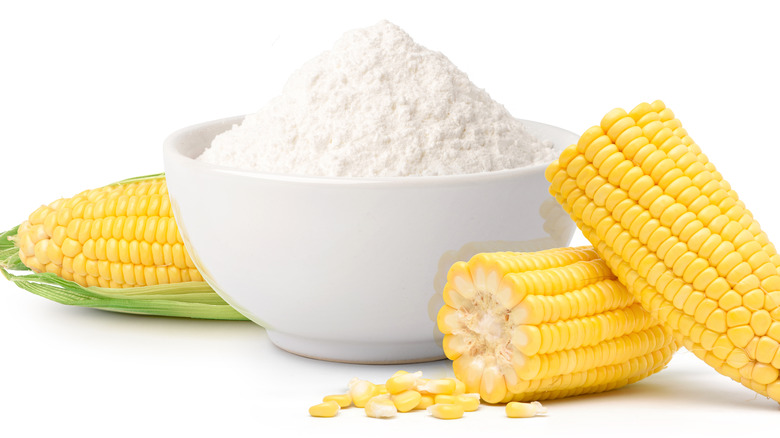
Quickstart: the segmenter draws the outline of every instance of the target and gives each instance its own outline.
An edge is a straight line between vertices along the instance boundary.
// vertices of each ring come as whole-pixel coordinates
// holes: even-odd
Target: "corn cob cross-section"
[[[455,376],[466,384],[466,392],[478,392],[485,402],[498,403],[547,399],[611,390],[639,380],[663,369],[678,347],[670,330],[652,318],[616,278],[591,247],[557,249],[530,253],[485,253],[476,255],[468,262],[457,262],[450,270],[443,294],[445,302],[438,315],[438,327],[444,334],[443,345],[445,353],[453,362]]]
[[[670,326],[683,345],[721,373],[764,395],[780,402],[780,276],[778,272],[780,258],[765,234],[733,190],[689,136],[678,119],[662,102],[642,103],[628,113],[621,109],[611,110],[598,125],[590,128],[547,169],[546,176],[551,183],[550,191],[564,207],[612,270],[652,315]]]

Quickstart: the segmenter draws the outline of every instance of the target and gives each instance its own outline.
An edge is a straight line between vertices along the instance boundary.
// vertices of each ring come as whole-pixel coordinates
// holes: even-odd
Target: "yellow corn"
[[[463,407],[465,412],[471,412],[476,411],[479,407],[481,398],[479,394],[473,393],[463,394],[455,395],[455,404],[459,404]]]
[[[463,406],[456,404],[435,404],[428,407],[427,410],[433,417],[441,419],[456,419],[461,418],[464,414],[464,410]]]
[[[340,409],[339,404],[335,401],[325,401],[325,402],[309,407],[309,414],[314,417],[333,417],[337,414]]]
[[[97,189],[85,191],[71,198],[61,199],[39,208],[19,227],[16,239],[21,261],[35,272],[50,272],[84,286],[96,286],[112,288],[122,288],[203,280],[185,249],[172,212],[164,177],[130,183],[112,185]]]
[[[424,394],[426,395],[421,395],[421,397],[420,401],[417,406],[415,406],[414,410],[424,410],[436,403],[435,402],[435,400],[434,396],[429,394]]]
[[[652,318],[616,278],[592,248],[563,248],[532,253],[485,253],[474,256],[468,263],[458,262],[451,267],[444,290],[444,304],[437,317],[438,329],[444,334],[443,345],[445,354],[452,360],[455,377],[465,383],[467,393],[478,393],[488,403],[539,400],[609,390],[637,381],[662,369],[677,348],[670,330]]]
[[[550,191],[564,207],[612,270],[642,305],[656,318],[670,327],[683,345],[718,371],[763,395],[780,402],[780,278],[780,257],[745,205],[689,136],[672,112],[660,100],[651,104],[642,103],[628,113],[621,109],[611,110],[598,125],[590,128],[547,169],[546,176],[551,183]]]
[[[356,378],[354,378],[348,383],[349,391],[349,396],[351,397],[353,405],[359,408],[364,408],[369,400],[376,396],[380,395],[380,390],[378,386],[369,381]]]
[[[340,394],[328,395],[323,398],[323,402],[333,401],[337,403],[340,408],[344,408],[348,407],[352,404],[352,400],[349,394]]]
[[[452,395],[456,390],[458,385],[456,383],[457,379],[451,379],[419,379],[416,386],[416,389],[423,394],[430,394],[434,395],[441,394],[445,394]]]
[[[408,412],[416,408],[420,404],[422,397],[420,393],[416,391],[412,390],[407,390],[402,392],[394,394],[390,396],[391,399],[398,411],[403,413]]]
[[[375,396],[368,400],[365,406],[365,414],[370,417],[375,418],[391,418],[397,415],[398,410],[388,394],[384,394]]]
[[[396,394],[415,388],[417,384],[417,380],[422,377],[422,372],[420,371],[413,373],[409,373],[405,372],[397,373],[387,380],[385,384],[388,393],[392,394]]]
[[[538,402],[525,403],[521,402],[509,402],[504,409],[508,418],[529,418],[537,415],[546,413],[546,409]]]

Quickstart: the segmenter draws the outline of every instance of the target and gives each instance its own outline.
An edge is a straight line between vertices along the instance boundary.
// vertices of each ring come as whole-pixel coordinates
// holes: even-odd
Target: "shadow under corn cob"
[[[25,222],[0,236],[0,269],[6,277],[22,288],[60,303],[132,313],[214,319],[246,319],[221,299],[205,282],[186,251],[171,211],[164,174],[129,179],[100,188],[85,191],[71,198],[60,199],[33,212]],[[8,271],[21,271],[23,275],[15,275]]]

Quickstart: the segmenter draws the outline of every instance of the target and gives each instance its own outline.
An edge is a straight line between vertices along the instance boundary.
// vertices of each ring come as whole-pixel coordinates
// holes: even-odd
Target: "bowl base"
[[[334,362],[361,364],[397,364],[427,362],[446,359],[440,343],[433,340],[412,342],[343,342],[319,339],[311,339],[274,331],[267,330],[268,337],[276,346],[290,353],[309,358]]]

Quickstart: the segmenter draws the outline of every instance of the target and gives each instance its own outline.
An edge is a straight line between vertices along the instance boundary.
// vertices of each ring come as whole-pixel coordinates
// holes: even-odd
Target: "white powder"
[[[477,87],[443,55],[420,46],[396,25],[383,21],[371,27],[348,32],[328,51],[306,63],[288,79],[281,95],[273,99],[256,114],[248,115],[241,124],[216,137],[199,159],[210,163],[270,173],[325,176],[426,176],[476,173],[521,167],[552,160],[554,155],[551,142],[537,140],[500,104],[492,100],[484,90]]]

